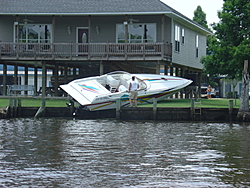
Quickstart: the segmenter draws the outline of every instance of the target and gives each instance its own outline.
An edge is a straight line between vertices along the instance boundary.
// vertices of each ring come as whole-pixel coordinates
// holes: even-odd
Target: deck
[[[171,61],[172,55],[172,45],[165,43],[122,43],[85,43],[87,44],[79,43],[12,43],[0,42],[0,60],[63,60],[67,61],[68,60],[72,61],[97,60],[162,60]]]

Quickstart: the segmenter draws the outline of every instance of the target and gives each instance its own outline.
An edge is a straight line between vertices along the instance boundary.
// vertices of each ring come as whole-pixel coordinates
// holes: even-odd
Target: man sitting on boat
[[[135,81],[135,76],[132,76],[132,81],[130,83],[129,88],[130,98],[129,96],[130,103],[130,107],[132,107],[132,99],[134,102],[135,107],[137,107],[137,99],[138,93],[137,89],[139,88],[139,85],[137,81]]]

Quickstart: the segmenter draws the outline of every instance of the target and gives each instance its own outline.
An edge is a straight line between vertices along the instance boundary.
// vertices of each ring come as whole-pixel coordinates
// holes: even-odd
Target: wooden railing
[[[0,42],[0,59],[25,59],[29,60],[34,59],[46,59],[50,60],[59,59],[63,60],[68,59],[72,60],[83,59],[91,60],[100,59],[138,59],[145,59],[149,58],[154,59],[171,59],[172,55],[172,45],[165,43],[127,43],[129,44],[121,43],[90,43],[86,44],[72,43],[12,43]]]

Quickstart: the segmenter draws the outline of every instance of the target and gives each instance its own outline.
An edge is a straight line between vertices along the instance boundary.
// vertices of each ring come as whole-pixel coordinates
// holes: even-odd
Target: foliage
[[[203,12],[201,6],[200,5],[196,7],[198,8],[194,11],[194,13],[193,21],[195,21],[201,25],[206,28],[208,28],[206,17],[206,13]]]
[[[230,92],[226,92],[226,98],[239,98],[238,92],[236,91],[232,92],[231,90]]]
[[[250,29],[249,31],[250,23],[250,1],[240,0],[224,0],[223,9],[221,12],[217,12],[221,22],[212,24],[215,31],[215,35],[208,40],[210,40],[208,48],[209,55],[202,59],[202,63],[204,63],[205,71],[212,76],[225,75],[229,78],[233,79],[237,78],[241,78],[244,62],[244,60],[249,59],[250,55]]]

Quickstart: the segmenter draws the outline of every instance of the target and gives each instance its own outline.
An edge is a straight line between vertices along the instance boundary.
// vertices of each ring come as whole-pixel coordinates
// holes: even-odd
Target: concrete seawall
[[[77,111],[76,118],[85,119],[94,119],[111,118],[115,118],[121,120],[156,120],[179,121],[220,121],[222,122],[237,121],[237,115],[238,109],[234,109],[230,110],[227,108],[201,108],[201,114],[194,114],[190,108],[170,108],[160,107],[155,109],[151,107],[139,107],[137,108],[124,108],[120,109],[119,114],[115,109],[113,110],[93,111],[95,112],[87,111],[81,109]],[[34,117],[39,109],[39,107],[21,107],[16,109],[10,108],[6,114],[6,118],[21,117]],[[65,107],[46,107],[40,117],[73,117],[72,109]]]

